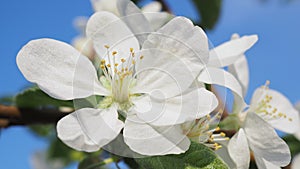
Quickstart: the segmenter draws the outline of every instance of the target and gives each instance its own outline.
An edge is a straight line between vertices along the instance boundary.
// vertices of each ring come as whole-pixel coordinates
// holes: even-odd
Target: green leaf
[[[81,152],[74,150],[71,148],[67,146],[61,141],[58,139],[54,139],[50,144],[49,148],[48,149],[48,158],[51,159],[60,159],[65,165],[66,166],[75,161],[80,161],[86,157],[86,153]]]
[[[45,93],[37,87],[33,87],[26,90],[19,94],[15,97],[15,102],[18,107],[23,108],[35,108],[45,106],[51,106],[58,107],[62,106],[69,107],[73,107],[73,102],[71,101],[64,101],[55,99],[51,97]]]
[[[300,142],[295,136],[291,135],[287,135],[283,137],[283,139],[288,145],[290,149],[292,156],[294,156],[300,153]]]
[[[192,142],[190,148],[185,154],[175,155],[159,156],[137,159],[135,159],[139,165],[143,168],[152,169],[166,169],[170,168],[177,169],[212,169],[216,168],[221,169],[228,169],[228,166],[209,148],[201,144],[195,143]]]
[[[193,0],[194,3],[198,10],[200,17],[201,15],[201,19],[200,26],[204,29],[213,29],[217,22],[220,16],[221,7],[222,5],[222,1],[220,0]]]
[[[89,156],[79,163],[78,168],[79,169],[100,169],[105,168],[106,162],[101,159],[100,156],[98,156],[92,155],[94,156]]]

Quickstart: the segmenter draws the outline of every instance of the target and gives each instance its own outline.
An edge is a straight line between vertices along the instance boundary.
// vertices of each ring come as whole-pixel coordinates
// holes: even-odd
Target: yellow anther
[[[118,65],[118,63],[115,63],[114,66],[117,67]]]
[[[130,52],[133,53],[133,48],[130,48]]]
[[[124,68],[122,68],[121,71],[124,72]]]
[[[220,133],[221,137],[225,137],[227,135],[223,132]]]
[[[135,60],[132,60],[132,64],[134,65],[136,63]]]
[[[101,69],[105,69],[105,66],[103,65],[100,66]]]
[[[116,74],[118,72],[116,68],[115,67],[114,71]]]
[[[220,131],[220,127],[218,127],[214,130],[216,131]]]
[[[128,68],[126,66],[125,71],[128,71]]]
[[[108,49],[110,46],[106,45],[103,46]]]
[[[123,63],[127,61],[123,58],[121,58],[121,62]]]
[[[131,53],[133,58],[134,56],[135,58],[135,53],[134,52]]]
[[[231,139],[229,137],[225,137],[225,141],[226,139],[227,141]]]
[[[105,64],[106,61],[103,59],[102,61],[101,59],[101,64]]]
[[[290,118],[287,120],[292,121],[292,118]]]
[[[286,114],[283,115],[285,119],[287,116]]]
[[[143,59],[144,57],[145,56],[140,56],[140,59]]]
[[[215,150],[218,150],[222,148],[222,147],[223,146],[219,145],[215,147]]]
[[[116,55],[117,53],[118,52],[114,51],[113,50],[112,55]]]
[[[109,64],[107,64],[107,67],[110,68],[112,66]]]

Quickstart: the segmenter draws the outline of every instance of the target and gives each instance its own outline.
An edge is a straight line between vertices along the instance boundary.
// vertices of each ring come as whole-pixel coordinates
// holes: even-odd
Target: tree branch
[[[0,128],[6,128],[11,126],[20,125],[44,124],[55,124],[63,117],[67,115],[72,112],[63,112],[57,109],[51,108],[34,109],[28,108],[19,108],[12,106],[8,106],[0,105]]]

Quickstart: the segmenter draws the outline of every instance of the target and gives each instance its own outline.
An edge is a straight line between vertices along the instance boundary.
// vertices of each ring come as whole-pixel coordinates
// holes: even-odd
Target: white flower
[[[297,113],[289,101],[283,95],[276,91],[269,89],[268,86],[264,86],[259,88],[254,92],[250,106],[246,111],[237,114],[240,120],[240,124],[241,128],[237,134],[229,141],[228,147],[228,151],[231,157],[236,164],[238,168],[248,168],[250,160],[250,153],[248,148],[249,146],[254,154],[257,165],[259,169],[268,169],[279,168],[279,166],[287,166],[291,160],[289,148],[285,142],[278,136],[274,129],[275,128],[285,132],[292,133],[296,131],[299,122],[299,118]]]
[[[299,120],[298,114],[287,98],[277,91],[269,89],[268,84],[267,85],[257,89],[254,93],[252,97],[251,103],[248,109],[244,110],[247,107],[240,107],[240,95],[235,95],[234,113],[238,116],[241,128],[232,139],[228,142],[228,152],[230,156],[235,163],[237,168],[248,168],[250,160],[250,155],[249,146],[255,156],[256,162],[259,168],[280,168],[277,166],[285,166],[289,164],[290,160],[290,154],[289,149],[285,142],[277,135],[273,127],[280,130],[288,133],[292,133],[296,131]],[[243,97],[246,94],[249,80],[249,74],[247,60],[243,53],[236,55],[237,61],[232,64],[225,64],[229,66],[229,70],[238,80],[242,87]],[[235,41],[240,37],[236,34],[232,36],[232,41]]]
[[[251,100],[251,103],[247,111],[247,112],[251,112],[255,113],[271,125],[276,129],[280,130],[287,133],[294,133],[298,130],[299,120],[299,116],[297,111],[286,97],[282,94],[277,91],[268,88],[269,83],[267,80],[267,84],[255,90]],[[238,58],[238,60],[229,66],[229,72],[233,74],[240,83],[242,87],[242,91],[244,96],[246,95],[248,87],[249,77],[249,72],[247,60],[243,52]],[[241,117],[239,118],[243,119],[246,115],[240,111],[247,107],[242,107],[242,109],[236,109],[238,103],[236,102],[241,98],[235,97],[234,113],[238,113]],[[231,41],[234,41],[239,38],[240,35],[234,34]]]
[[[91,39],[87,38],[85,34],[86,25],[89,18],[85,17],[77,17],[74,22],[75,27],[79,30],[80,34],[79,36],[75,37],[72,41],[72,45],[84,55],[88,56],[91,60],[94,60],[95,53],[94,52]],[[165,12],[161,12],[162,7],[160,3],[156,1],[154,1],[144,6],[141,10],[136,7],[134,9],[143,12],[146,18],[151,25],[151,27],[155,30],[159,29],[160,27],[172,18],[173,17],[169,14]],[[135,6],[133,3],[128,1],[110,0],[91,0],[91,2],[95,12],[107,11],[108,12],[114,13],[116,16],[121,17],[120,13],[117,6],[121,6],[125,4],[119,4],[121,3],[131,3],[133,4],[130,5]]]
[[[204,88],[189,88],[203,68],[208,58],[208,46],[207,38],[202,29],[193,25],[191,21],[183,17],[176,17],[156,32],[151,33],[142,44],[123,21],[111,13],[105,12],[98,12],[91,17],[87,25],[87,35],[92,38],[95,50],[102,59],[100,64],[105,76],[99,80],[95,69],[90,61],[68,44],[50,39],[40,39],[32,41],[25,45],[18,54],[17,59],[18,67],[26,78],[30,81],[37,84],[41,89],[54,98],[65,100],[85,98],[94,95],[105,96],[102,102],[98,103],[97,108],[82,108],[63,118],[57,124],[58,137],[65,143],[74,149],[91,152],[96,151],[116,138],[123,128],[124,140],[129,147],[134,151],[144,155],[158,155],[182,153],[188,149],[190,143],[188,139],[175,124],[179,124],[205,116],[216,108],[217,100],[215,96]],[[118,118],[125,118],[124,122]],[[139,26],[139,22],[134,23]]]

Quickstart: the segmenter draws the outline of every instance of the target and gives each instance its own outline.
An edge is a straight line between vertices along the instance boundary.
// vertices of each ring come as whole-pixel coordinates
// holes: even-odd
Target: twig
[[[58,109],[48,108],[37,109],[27,108],[20,108],[13,106],[8,106],[0,105],[0,128],[4,128],[17,125],[21,125],[42,124],[54,124],[63,117],[70,113],[72,112],[67,112],[67,113],[59,111]]]

